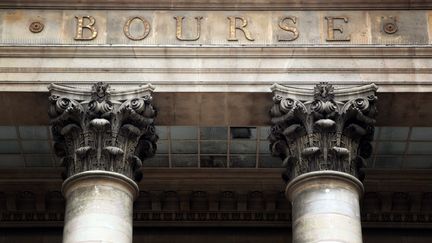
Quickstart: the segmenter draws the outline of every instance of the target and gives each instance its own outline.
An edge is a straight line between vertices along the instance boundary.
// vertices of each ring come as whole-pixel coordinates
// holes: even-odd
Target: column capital
[[[284,180],[288,182],[300,175],[310,172],[330,170],[347,173],[362,180],[360,169],[365,166],[365,161],[372,154],[372,147],[370,143],[373,139],[375,120],[377,113],[376,103],[377,99],[375,93],[378,87],[374,84],[355,87],[341,88],[336,88],[327,83],[319,83],[312,89],[301,89],[293,87],[287,87],[275,84],[271,87],[274,104],[270,111],[272,126],[269,138],[272,155],[279,157],[283,160],[283,166],[287,169],[283,176]]]
[[[49,101],[49,115],[52,132],[55,143],[54,148],[56,154],[61,160],[66,169],[64,176],[66,178],[85,171],[98,170],[117,172],[137,181],[141,178],[140,168],[144,159],[153,156],[156,150],[156,142],[158,138],[155,132],[154,121],[156,111],[152,104],[152,94],[154,87],[148,84],[132,90],[111,90],[109,84],[102,82],[98,82],[89,89],[84,89],[52,84],[48,88],[50,92]]]

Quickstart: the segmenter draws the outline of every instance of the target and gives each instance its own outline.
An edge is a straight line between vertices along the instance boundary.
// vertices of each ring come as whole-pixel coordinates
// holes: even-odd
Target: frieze
[[[269,225],[281,227],[289,227],[291,223],[291,206],[281,192],[270,193],[261,191],[246,192],[246,201],[239,200],[244,192],[230,191],[222,191],[215,197],[210,197],[211,193],[204,191],[175,191],[157,192],[141,191],[134,205],[133,219],[135,226],[152,226],[165,225],[177,226],[187,224],[203,226],[218,226],[235,224],[236,226],[251,225],[262,227]],[[361,203],[362,209],[361,217],[363,227],[377,228],[382,227],[409,227],[428,228],[432,227],[432,210],[430,206],[431,198],[431,192],[416,194],[405,192],[367,192]],[[28,204],[25,208],[20,207],[10,208],[5,205],[0,208],[0,227],[6,226],[10,227],[45,223],[43,224],[62,227],[64,219],[64,200],[59,191],[46,191],[42,208],[36,209],[35,193],[27,191],[17,191],[14,197],[9,197],[12,202],[8,203],[17,205]],[[176,205],[183,205],[174,207],[160,206],[165,203],[167,197],[175,198]],[[263,207],[256,207],[256,197],[265,194],[269,195],[262,201]],[[228,201],[235,206],[227,208],[222,206]],[[210,208],[211,203],[220,206]],[[0,201],[6,201],[5,197],[0,197]],[[242,203],[246,203],[246,207],[240,207]],[[400,197],[406,198],[401,202]],[[391,205],[399,205],[397,208]],[[193,204],[202,205],[198,207]],[[420,200],[415,200],[417,196]]]
[[[291,219],[291,205],[282,192],[284,188],[279,178],[280,170],[224,169],[201,169],[199,174],[196,169],[166,169],[144,168],[144,177],[140,184],[141,191],[134,204],[134,227],[181,226],[219,227],[223,226],[290,227]],[[425,228],[432,228],[432,178],[430,170],[405,170],[401,171],[389,170],[365,170],[366,178],[364,184],[366,192],[360,202],[361,208],[362,226],[373,228],[406,228],[410,227]],[[59,175],[60,169],[3,169],[0,175],[0,227],[47,226],[63,227],[65,201],[60,191],[62,181]],[[260,177],[260,183],[255,179]]]
[[[134,45],[141,46],[202,45],[218,46],[247,45],[284,46],[301,45],[319,45],[323,44],[332,45],[357,45],[408,44],[425,45],[430,44],[431,20],[432,13],[420,10],[410,11],[222,11],[151,11],[147,10],[139,11],[120,11],[76,10],[0,10],[0,21],[2,25],[2,34],[0,38],[0,44],[47,45],[75,44],[82,45]]]

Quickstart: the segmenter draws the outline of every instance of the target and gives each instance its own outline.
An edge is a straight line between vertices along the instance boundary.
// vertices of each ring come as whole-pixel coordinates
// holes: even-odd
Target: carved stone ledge
[[[81,172],[93,170],[100,170],[117,172],[137,181],[143,176],[139,170],[144,159],[154,155],[158,137],[155,132],[154,121],[156,111],[152,104],[152,92],[154,88],[149,84],[133,90],[119,91],[111,91],[108,84],[100,82],[93,85],[92,90],[86,90],[52,84],[49,88],[51,96],[49,98],[49,114],[52,131],[55,142],[54,147],[56,155],[60,157],[66,169],[64,179]]]
[[[219,191],[216,197],[211,197],[211,192],[205,191],[167,191],[163,192],[141,191],[139,196],[134,205],[133,219],[135,226],[183,226],[187,225],[202,226],[244,226],[251,225],[261,227],[269,226],[282,227],[289,227],[291,223],[291,207],[282,192],[248,191],[245,202],[241,202],[242,193],[235,191]],[[385,208],[384,192],[367,192],[363,200],[361,218],[363,227],[370,228],[407,228],[411,227],[418,228],[432,228],[431,192],[420,193],[421,200],[416,203],[422,207],[416,207],[415,202],[408,192],[392,192],[388,204],[401,206]],[[59,191],[48,191],[43,198],[45,206],[39,210],[36,209],[35,200],[28,200],[35,197],[35,193],[17,191],[10,199],[14,200],[9,204],[28,204],[24,207],[11,209],[4,206],[0,208],[0,227],[41,226],[57,226],[62,227],[64,218],[64,202]],[[208,206],[212,204],[219,205],[211,210]],[[247,207],[241,208],[240,203],[245,203]],[[225,207],[228,203],[234,206]],[[269,205],[276,205],[270,208]],[[263,197],[267,192],[267,197]],[[401,197],[401,193],[406,195]]]
[[[359,169],[365,167],[365,160],[371,155],[372,149],[370,142],[373,138],[375,119],[377,112],[375,103],[378,98],[374,95],[378,87],[373,84],[357,87],[335,89],[332,85],[325,83],[320,83],[313,89],[302,89],[291,87],[286,87],[276,84],[272,86],[274,104],[270,111],[272,126],[269,138],[271,144],[270,149],[273,156],[279,157],[283,160],[283,164],[287,169],[282,178],[287,182],[302,174],[314,171],[329,170],[344,172],[361,179],[364,178]]]
[[[227,10],[231,11],[236,10],[279,10],[284,9],[297,10],[311,10],[322,9],[326,10],[379,9],[431,9],[432,5],[429,1],[419,0],[400,0],[396,1],[388,0],[375,1],[345,0],[336,0],[324,2],[314,0],[292,1],[275,0],[271,1],[265,0],[237,0],[227,1],[223,0],[207,1],[193,1],[179,0],[175,1],[169,0],[120,0],[105,1],[99,0],[71,0],[67,1],[61,0],[1,0],[0,7],[5,8],[31,8],[54,9],[111,9],[152,10],[156,9],[169,10],[183,10],[187,11],[196,10]]]

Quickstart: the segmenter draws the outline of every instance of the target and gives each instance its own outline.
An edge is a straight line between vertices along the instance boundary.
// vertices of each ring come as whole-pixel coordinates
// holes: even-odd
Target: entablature
[[[308,87],[318,82],[329,82],[335,85],[352,86],[375,82],[380,88],[377,92],[431,92],[431,54],[432,12],[428,10],[400,11],[295,11],[291,12],[279,11],[162,11],[158,10],[132,11],[120,11],[47,9],[0,9],[0,20],[3,30],[0,39],[0,88],[4,91],[45,92],[47,84],[56,83],[73,86],[88,86],[96,81],[105,81],[114,87],[133,86],[149,82],[158,87],[156,92],[269,92],[269,86],[275,83]]]

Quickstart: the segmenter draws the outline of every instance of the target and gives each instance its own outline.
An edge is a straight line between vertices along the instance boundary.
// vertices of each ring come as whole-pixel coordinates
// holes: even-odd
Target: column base
[[[360,215],[359,199],[363,192],[363,185],[358,179],[346,173],[335,171],[317,171],[301,175],[292,180],[286,187],[286,196],[292,203],[292,217],[293,239],[293,243],[331,242],[362,243],[362,238]]]
[[[94,170],[96,171],[88,171],[77,174],[64,181],[62,188],[62,192],[66,199],[65,222],[63,236],[63,243],[95,242],[132,243],[132,224],[133,202],[138,195],[139,191],[137,184],[126,176],[114,172]]]

